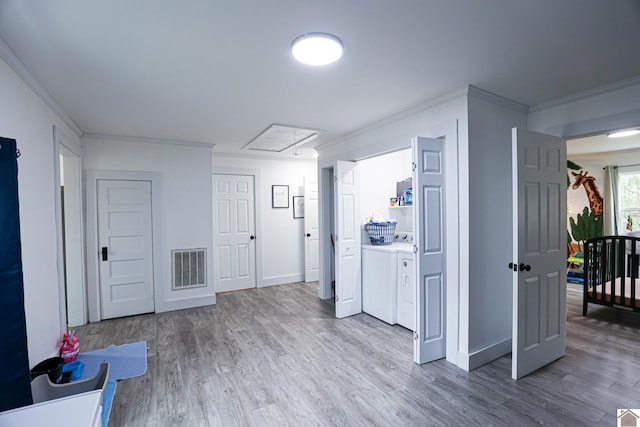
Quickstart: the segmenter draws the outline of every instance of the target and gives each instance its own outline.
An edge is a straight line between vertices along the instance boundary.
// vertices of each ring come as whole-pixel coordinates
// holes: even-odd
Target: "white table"
[[[35,404],[11,410],[0,413],[0,426],[7,427],[43,426],[58,427],[102,427],[102,406],[101,402],[102,390],[95,390],[88,392]]]

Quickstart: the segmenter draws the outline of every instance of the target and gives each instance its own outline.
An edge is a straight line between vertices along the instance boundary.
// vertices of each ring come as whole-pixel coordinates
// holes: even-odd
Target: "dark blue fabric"
[[[21,257],[18,194],[18,175],[16,149],[16,140],[0,138],[0,323],[3,335],[0,350],[0,365],[2,369],[0,376],[0,411],[11,409],[32,404],[24,306],[23,275]]]

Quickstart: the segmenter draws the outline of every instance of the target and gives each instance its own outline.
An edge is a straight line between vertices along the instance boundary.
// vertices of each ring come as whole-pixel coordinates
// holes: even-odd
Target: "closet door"
[[[32,404],[24,306],[23,278],[22,271],[18,200],[16,140],[0,138],[0,325],[2,325],[3,337],[2,349],[0,353],[0,366],[5,368],[0,376],[0,412],[27,405]]]

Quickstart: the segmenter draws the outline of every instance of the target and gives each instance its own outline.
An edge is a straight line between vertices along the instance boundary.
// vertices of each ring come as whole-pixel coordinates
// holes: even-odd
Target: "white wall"
[[[469,265],[470,272],[468,301],[461,301],[461,306],[467,305],[469,313],[468,338],[462,332],[460,340],[468,340],[469,369],[473,369],[511,351],[512,319],[512,272],[506,267],[512,256],[512,166],[511,162],[512,144],[511,127],[526,127],[526,107],[482,92],[471,91],[469,99]]]
[[[409,148],[391,153],[366,159],[359,162],[360,186],[360,204],[361,222],[365,223],[374,212],[386,218],[398,220],[397,230],[411,231],[413,227],[411,220],[410,209],[389,209],[390,198],[396,196],[397,182],[411,177],[412,173],[411,164],[412,160],[411,151]]]
[[[293,219],[292,196],[304,196],[304,177],[317,178],[316,162],[309,160],[282,160],[266,158],[237,157],[213,153],[213,173],[231,173],[235,170],[242,174],[249,170],[258,171],[261,177],[260,188],[256,188],[256,238],[257,280],[257,287],[289,283],[304,280],[304,219]],[[289,185],[289,209],[271,208],[271,185]]]
[[[160,259],[162,272],[160,277],[154,277],[156,292],[161,292],[160,305],[156,304],[155,310],[159,312],[216,303],[213,288],[212,259],[212,210],[211,147],[179,144],[165,144],[134,141],[99,139],[83,139],[83,170],[158,172],[161,177],[160,193],[161,203],[160,212],[153,212],[153,216],[160,215],[160,230],[154,230],[154,240],[160,239],[160,253],[154,253],[154,259]],[[208,256],[207,265],[207,286],[202,288],[183,289],[175,291],[171,289],[171,249],[206,248]],[[88,286],[97,287],[97,277],[88,277]],[[88,254],[94,254],[95,250],[87,249]],[[86,203],[95,203],[95,200],[87,200]]]
[[[0,135],[9,138],[15,138],[22,155],[18,160],[22,257],[24,276],[25,306],[30,366],[57,353],[61,336],[61,321],[65,316],[59,312],[59,290],[57,266],[57,245],[56,241],[53,136],[53,125],[65,130],[77,145],[80,139],[66,126],[61,118],[51,111],[42,101],[14,72],[4,60],[0,60],[0,91],[2,95],[0,106]]]

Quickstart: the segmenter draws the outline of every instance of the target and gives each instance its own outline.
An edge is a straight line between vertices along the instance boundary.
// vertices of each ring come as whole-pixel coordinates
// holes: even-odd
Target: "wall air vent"
[[[172,289],[176,290],[200,287],[206,287],[206,249],[201,248],[199,249],[172,250]]]

